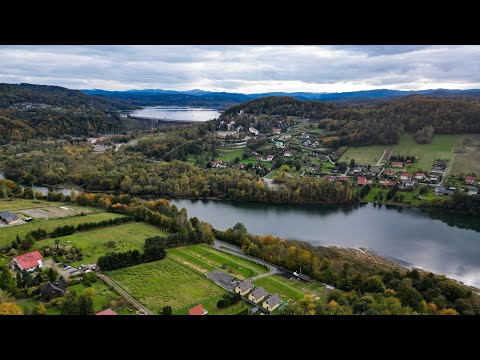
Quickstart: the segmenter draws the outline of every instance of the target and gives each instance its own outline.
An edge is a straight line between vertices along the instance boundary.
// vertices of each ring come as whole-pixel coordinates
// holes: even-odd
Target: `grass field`
[[[40,301],[38,300],[30,299],[26,299],[28,300],[17,301],[17,305],[23,309],[25,314],[31,314],[34,308],[38,305]],[[54,306],[56,307],[53,307],[47,308],[47,312],[46,315],[60,315],[60,311],[58,307]]]
[[[358,163],[374,165],[380,158],[387,147],[393,150],[393,155],[405,155],[416,156],[421,160],[415,163],[413,167],[429,171],[433,163],[437,159],[441,159],[450,160],[455,145],[459,139],[459,135],[450,135],[436,134],[430,144],[416,144],[413,134],[403,134],[398,145],[378,145],[353,147],[349,147],[339,160],[340,162],[344,161],[349,163],[352,158]]]
[[[122,215],[104,212],[102,213],[94,214],[55,219],[37,219],[30,223],[2,228],[0,228],[0,247],[10,245],[17,235],[23,238],[30,231],[41,228],[47,231],[50,231],[59,226],[68,225],[77,225],[81,223],[92,222],[99,222],[105,220],[121,217]]]
[[[109,308],[109,302],[112,300],[116,300],[120,298],[120,296],[109,288],[109,287],[100,280],[99,280],[91,285],[95,292],[93,299],[93,305],[95,313],[102,311]],[[78,295],[82,295],[85,291],[88,288],[81,284],[72,285],[68,289],[70,292],[75,291]]]
[[[182,263],[201,273],[205,273],[217,269],[222,269],[222,265],[226,264],[227,268],[223,271],[233,270],[232,276],[242,279],[251,277],[268,272],[266,268],[262,266],[241,258],[215,250],[205,245],[192,245],[190,246],[175,248],[167,250],[168,255],[177,261]]]
[[[264,288],[267,292],[272,294],[277,293],[282,300],[286,301],[290,300],[297,301],[303,298],[307,294],[313,294],[321,297],[325,295],[325,291],[321,284],[314,282],[308,284],[297,280],[289,280],[279,275],[272,275],[255,280],[253,284]]]
[[[205,300],[201,301],[202,306],[207,310],[209,315],[236,315],[243,310],[249,307],[244,301],[240,301],[236,304],[222,309],[216,307],[217,302],[222,298],[222,295],[218,295]],[[198,304],[192,304],[174,312],[174,315],[186,315],[189,309]]]
[[[63,206],[63,203],[55,202],[51,202],[42,200],[38,203],[34,203],[33,200],[21,199],[16,199],[8,200],[0,199],[0,211],[9,210],[13,211],[16,210],[28,209],[37,208],[42,208],[48,206]]]
[[[107,275],[110,277],[126,291],[152,311],[157,312],[165,306],[171,306],[174,311],[191,305],[192,307],[205,300],[226,292],[206,278],[187,267],[167,257],[162,260],[108,272]]]
[[[233,150],[222,150],[218,159],[224,161],[224,162],[228,162],[232,161],[233,162],[236,157],[239,157],[241,160],[243,157],[244,152],[245,154],[245,149],[235,149]]]
[[[457,176],[461,173],[467,174],[473,172],[477,174],[477,176],[480,175],[480,134],[468,134],[464,135],[461,135],[456,147],[455,147],[453,156],[452,160],[453,164],[449,169],[449,175],[457,175]]]
[[[136,249],[141,250],[143,246],[145,238],[155,236],[166,236],[166,233],[154,227],[144,223],[128,223],[110,227],[95,229],[85,232],[81,232],[71,235],[54,239],[48,239],[38,242],[37,245],[54,245],[56,240],[60,240],[61,244],[74,246],[82,250],[84,255],[84,259],[70,264],[76,266],[86,262],[95,264],[99,257],[109,252],[123,252]],[[112,240],[115,241],[116,247],[109,249],[105,246],[107,242]]]

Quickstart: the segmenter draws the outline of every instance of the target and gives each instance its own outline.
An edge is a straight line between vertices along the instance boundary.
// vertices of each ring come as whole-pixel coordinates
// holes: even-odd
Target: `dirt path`
[[[112,280],[105,275],[97,273],[97,276],[104,282],[109,286],[112,288],[134,306],[138,310],[140,310],[144,312],[148,315],[154,315],[154,313],[153,312],[142,305],[135,299]]]

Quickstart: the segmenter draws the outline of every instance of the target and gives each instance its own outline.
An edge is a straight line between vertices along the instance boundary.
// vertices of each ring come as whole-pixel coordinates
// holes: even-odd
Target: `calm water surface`
[[[156,106],[152,107],[145,107],[141,109],[132,111],[130,114],[137,117],[183,121],[206,121],[218,118],[220,114],[218,110],[210,108],[189,107],[163,106]]]
[[[289,239],[303,240],[314,245],[352,247],[356,248],[363,247],[374,251],[383,256],[392,258],[413,266],[455,278],[466,283],[480,287],[480,219],[476,217],[461,216],[422,212],[420,209],[408,209],[380,207],[369,204],[356,207],[329,207],[263,204],[194,200],[171,200],[179,208],[185,207],[190,217],[195,216],[202,220],[209,222],[216,228],[224,230],[241,221],[251,233],[261,235],[269,234]]]

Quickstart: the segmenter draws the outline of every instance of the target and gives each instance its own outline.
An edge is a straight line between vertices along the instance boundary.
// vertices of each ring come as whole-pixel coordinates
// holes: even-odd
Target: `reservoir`
[[[149,118],[167,120],[199,122],[211,120],[218,118],[220,112],[216,109],[211,108],[191,107],[165,106],[155,106],[151,107],[145,107],[141,109],[132,111],[129,115],[142,118]]]
[[[210,223],[216,228],[222,230],[232,227],[238,222],[242,222],[250,233],[258,235],[272,235],[293,240],[300,240],[321,246],[334,246],[357,248],[365,248],[385,257],[393,259],[406,266],[413,266],[457,279],[467,284],[480,287],[480,222],[478,217],[429,212],[419,209],[395,208],[370,204],[358,206],[333,207],[298,205],[285,205],[204,200],[171,200],[179,209],[183,207],[187,209],[188,215]]]

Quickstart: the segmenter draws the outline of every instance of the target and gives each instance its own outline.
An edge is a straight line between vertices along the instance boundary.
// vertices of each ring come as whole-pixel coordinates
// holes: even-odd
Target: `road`
[[[377,162],[378,163],[374,166],[381,166],[384,164],[381,164],[381,162],[383,159],[385,155],[385,154],[388,150],[389,149],[385,149],[380,158]]]
[[[154,313],[153,312],[142,305],[130,295],[119,286],[112,280],[105,275],[97,273],[98,277],[108,285],[114,289],[123,297],[134,306],[137,310],[141,310],[143,311],[148,315],[154,315]]]
[[[276,266],[272,264],[266,262],[260,259],[243,254],[240,248],[231,244],[219,240],[215,240],[212,247],[220,251],[223,251],[244,259],[266,266],[270,270],[268,272],[248,279],[252,281],[260,278],[277,274],[283,273],[283,270]]]

